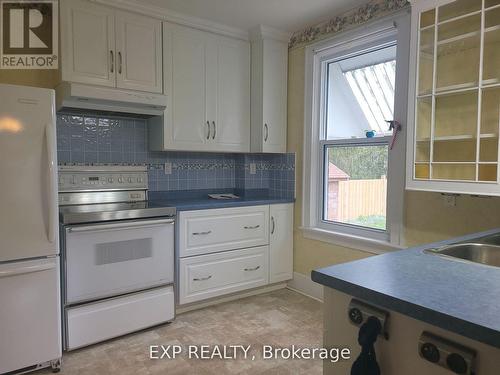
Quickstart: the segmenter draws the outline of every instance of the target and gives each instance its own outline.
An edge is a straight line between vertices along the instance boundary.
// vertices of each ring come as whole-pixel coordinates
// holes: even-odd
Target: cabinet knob
[[[274,234],[275,230],[275,221],[273,216],[271,216],[271,224],[272,222],[271,234]]]
[[[264,142],[267,142],[269,134],[269,130],[268,125],[266,122],[264,125],[265,131]]]
[[[216,133],[216,125],[215,121],[212,121],[213,127],[213,132],[212,139],[215,139]]]
[[[206,122],[207,128],[207,134],[206,139],[209,140],[210,138],[211,128],[210,130],[210,125],[209,121]]]

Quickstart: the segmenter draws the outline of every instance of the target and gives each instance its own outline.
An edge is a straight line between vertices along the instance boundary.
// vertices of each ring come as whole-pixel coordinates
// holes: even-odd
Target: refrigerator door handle
[[[56,194],[54,190],[55,188],[55,163],[56,165],[55,156],[56,152],[55,147],[55,139],[54,128],[51,123],[47,123],[45,132],[46,138],[47,153],[48,167],[48,217],[47,234],[47,238],[50,243],[55,243],[55,224],[54,219],[56,204]]]
[[[56,263],[41,263],[43,264],[33,265],[23,266],[16,268],[6,269],[4,270],[0,269],[0,278],[2,278],[23,274],[38,272],[53,269],[56,267]]]

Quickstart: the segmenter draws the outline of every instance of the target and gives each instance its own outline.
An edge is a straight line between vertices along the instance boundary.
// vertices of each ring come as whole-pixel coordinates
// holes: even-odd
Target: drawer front
[[[125,334],[172,320],[174,316],[175,303],[173,287],[170,286],[149,291],[80,306],[66,310],[66,349],[71,350],[92,344]]]
[[[191,211],[181,212],[179,228],[179,257],[185,257],[206,254],[217,252],[265,245],[269,244],[269,205],[247,207]]]
[[[269,246],[262,246],[249,249],[237,250],[214,254],[198,256],[189,258],[180,259],[179,282],[179,303],[184,304],[260,286],[268,284],[268,264]]]

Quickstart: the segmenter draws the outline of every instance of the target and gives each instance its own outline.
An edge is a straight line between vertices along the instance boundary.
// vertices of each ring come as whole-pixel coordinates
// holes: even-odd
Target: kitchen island
[[[325,343],[326,347],[345,346],[353,348],[353,360],[335,364],[325,362],[325,374],[347,374],[359,351],[357,341],[359,328],[351,323],[348,316],[349,304],[353,298],[389,312],[388,325],[389,340],[379,338],[376,344],[378,361],[384,375],[401,374],[450,374],[447,370],[421,358],[419,354],[419,339],[424,331],[465,346],[477,352],[476,374],[497,374],[500,367],[500,268],[475,263],[460,261],[430,254],[426,250],[460,242],[474,242],[477,238],[497,234],[499,229],[461,237],[316,270],[312,272],[312,280],[325,286]]]

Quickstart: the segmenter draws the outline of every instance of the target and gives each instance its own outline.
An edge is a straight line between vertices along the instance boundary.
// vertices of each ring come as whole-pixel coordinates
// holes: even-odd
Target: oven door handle
[[[102,224],[79,226],[68,227],[68,232],[72,233],[77,232],[89,232],[104,231],[118,229],[129,229],[145,227],[150,227],[168,224],[174,224],[176,220],[172,219],[162,219],[158,220],[145,220],[130,222],[122,222],[110,224]]]

